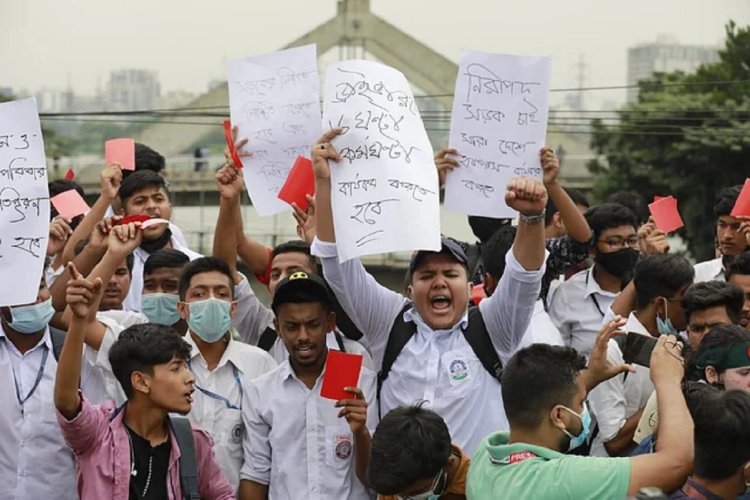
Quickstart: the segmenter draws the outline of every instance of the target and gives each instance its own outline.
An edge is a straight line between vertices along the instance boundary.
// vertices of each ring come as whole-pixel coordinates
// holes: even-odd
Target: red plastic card
[[[305,195],[314,195],[315,189],[315,185],[313,169],[311,160],[302,156],[298,156],[284,184],[277,195],[278,198],[290,204],[295,203],[303,211],[307,210],[309,204]]]
[[[237,151],[234,143],[231,124],[229,120],[225,120],[223,124],[226,142],[230,150],[231,155],[234,162],[237,168],[243,168],[243,164],[241,159]]]
[[[66,218],[71,219],[79,215],[87,213],[90,207],[88,206],[86,202],[75,189],[70,189],[72,190],[65,191],[51,198],[50,201],[60,215]]]
[[[363,355],[344,353],[336,350],[328,349],[324,378],[322,383],[320,395],[323,397],[334,400],[351,399],[355,397],[353,393],[344,391],[344,387],[357,387],[363,359]]]
[[[124,170],[135,170],[135,143],[133,139],[127,138],[119,138],[117,139],[112,139],[105,142],[105,159],[107,164],[118,164]]]
[[[735,217],[746,216],[750,216],[750,178],[746,179],[742,189],[734,206],[730,215]]]
[[[657,228],[665,233],[672,232],[684,226],[684,224],[677,207],[677,200],[672,196],[668,196],[649,204],[649,208]]]
[[[76,175],[72,168],[69,168],[66,173],[64,177],[65,180],[71,181],[75,179]]]

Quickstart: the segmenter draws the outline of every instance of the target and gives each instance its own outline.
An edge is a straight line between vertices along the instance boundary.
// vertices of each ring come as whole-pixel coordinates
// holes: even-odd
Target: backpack
[[[462,331],[463,335],[484,368],[494,378],[500,382],[502,374],[502,364],[493,346],[488,332],[480,311],[478,307],[473,306],[468,309],[468,324]],[[387,378],[394,363],[405,346],[418,329],[413,321],[408,322],[404,321],[403,316],[406,311],[413,307],[410,301],[402,309],[396,317],[388,339],[380,371],[378,375],[378,384],[377,391],[379,396],[383,383]]]

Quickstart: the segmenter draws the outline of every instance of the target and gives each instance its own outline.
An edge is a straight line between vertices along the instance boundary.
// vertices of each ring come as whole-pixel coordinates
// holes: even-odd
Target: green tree
[[[624,190],[640,193],[648,203],[654,194],[673,194],[679,201],[679,208],[686,225],[682,232],[695,259],[702,260],[713,256],[715,227],[712,209],[715,196],[724,187],[742,183],[750,174],[750,27],[739,28],[731,21],[726,27],[727,38],[719,62],[702,66],[693,74],[678,72],[655,75],[652,79],[641,82],[638,101],[618,111],[619,121],[615,124],[606,124],[600,120],[593,121],[591,146],[603,159],[591,161],[588,166],[594,177],[594,194],[601,199],[612,192]]]

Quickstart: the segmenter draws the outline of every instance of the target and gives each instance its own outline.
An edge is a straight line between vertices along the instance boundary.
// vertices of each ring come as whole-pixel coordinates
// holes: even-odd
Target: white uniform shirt
[[[123,307],[125,310],[141,312],[141,305],[143,285],[143,270],[145,262],[150,254],[138,246],[133,253],[133,266],[131,276],[131,282],[129,291],[123,303]],[[171,239],[172,248],[180,251],[187,255],[191,261],[203,256],[189,249],[177,238],[173,235]]]
[[[542,299],[538,299],[535,304],[532,319],[519,345],[518,349],[524,348],[535,343],[539,343],[560,346],[564,345],[563,339],[559,331],[552,322],[547,312],[545,311]]]
[[[236,492],[239,486],[239,476],[243,461],[243,444],[244,428],[242,423],[243,395],[252,380],[276,368],[277,364],[269,354],[258,348],[231,339],[216,368],[212,371],[208,370],[204,359],[193,340],[188,333],[185,338],[192,345],[191,369],[196,378],[192,407],[189,418],[200,427],[210,433],[214,441],[213,449],[218,463]]]
[[[609,457],[604,444],[617,436],[628,418],[646,406],[647,401],[654,390],[654,386],[650,379],[650,372],[648,368],[633,364],[636,373],[620,374],[606,381],[601,383],[588,394],[588,399],[592,413],[596,419],[599,431],[591,446],[591,456]],[[625,325],[625,331],[641,334],[651,337],[651,335],[632,312]],[[624,363],[622,351],[615,340],[611,339],[608,344],[608,360],[616,365]]]
[[[57,422],[53,396],[57,363],[48,329],[36,347],[22,354],[7,337],[0,325],[0,416],[0,498],[20,500],[33,499],[77,500],[76,474],[73,454],[65,444]],[[81,387],[86,391],[96,379],[84,358],[82,368]],[[38,385],[22,406],[16,393],[16,384],[21,399],[27,398],[41,371],[41,377]]]
[[[469,454],[473,453],[481,440],[491,432],[509,428],[503,407],[499,381],[486,371],[466,340],[461,330],[468,322],[468,313],[450,329],[434,330],[425,324],[412,307],[404,313],[404,320],[415,322],[417,330],[396,359],[380,391],[381,414],[385,415],[391,409],[424,401],[445,420],[454,442]],[[366,338],[376,367],[381,367],[387,342],[396,317],[408,302],[403,296],[380,285],[364,268],[359,258],[339,263],[335,243],[320,242],[316,237],[312,246],[313,255],[321,257],[325,278],[345,311]],[[525,271],[510,251],[506,256],[506,269],[494,294],[480,303],[479,307],[493,345],[501,361],[505,364],[516,350],[529,324],[540,289],[544,268],[534,271]]]
[[[699,263],[694,266],[695,274],[694,283],[696,283],[714,280],[725,281],[723,262],[721,257]]]
[[[606,313],[611,306],[618,294],[603,290],[593,277],[593,266],[576,274],[556,288],[549,301],[549,317],[561,334],[566,346],[572,347],[588,358],[592,349]]]
[[[244,443],[244,464],[241,471],[241,478],[270,486],[268,498],[276,500],[297,499],[321,500],[338,499],[356,500],[371,498],[356,475],[353,435],[346,420],[337,416],[341,409],[334,407],[335,401],[319,396],[324,371],[311,390],[297,378],[287,360],[271,372],[250,382],[243,405],[243,417],[246,433]],[[371,430],[377,426],[376,381],[374,372],[363,366],[358,384],[368,401],[367,427]]]

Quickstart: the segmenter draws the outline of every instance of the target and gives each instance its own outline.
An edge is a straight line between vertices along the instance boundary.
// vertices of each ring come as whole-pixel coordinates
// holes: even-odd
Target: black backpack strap
[[[267,352],[272,348],[278,337],[277,333],[274,329],[269,326],[264,331],[261,335],[258,342],[257,346]]]
[[[496,379],[500,382],[503,370],[501,361],[493,346],[479,307],[470,307],[468,313],[468,322],[467,326],[463,331],[464,337],[471,347],[474,353],[480,361],[485,370]]]
[[[384,354],[380,371],[378,375],[378,394],[382,385],[387,378],[391,368],[400,353],[411,338],[417,331],[416,325],[413,321],[407,322],[403,320],[403,314],[413,306],[410,301],[401,309],[395,319],[389,335]]]
[[[50,334],[53,354],[56,361],[59,361],[60,354],[62,350],[65,341],[66,333],[65,331],[53,327],[49,327]]]
[[[341,333],[336,329],[334,329],[333,333],[339,349],[342,352],[346,353],[346,351]]]
[[[473,283],[474,276],[479,268],[483,262],[481,252],[481,246],[477,243],[478,244],[469,245],[466,251],[467,261],[467,266],[469,271],[468,276],[469,281]],[[483,280],[484,276],[481,277]]]
[[[198,477],[194,439],[191,425],[188,418],[180,416],[170,416],[170,421],[180,452],[179,462],[180,470],[180,479],[183,498],[187,500],[200,500]]]

